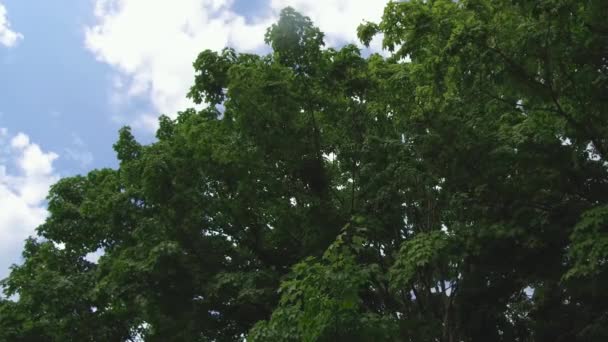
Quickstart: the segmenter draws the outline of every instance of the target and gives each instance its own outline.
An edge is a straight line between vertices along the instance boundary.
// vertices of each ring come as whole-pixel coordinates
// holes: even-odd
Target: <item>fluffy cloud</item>
[[[365,20],[378,20],[387,1],[345,0],[264,0],[267,7],[265,14],[255,18],[247,18],[235,12],[233,0],[182,0],[178,1],[158,0],[95,0],[95,15],[97,22],[94,26],[86,28],[86,47],[93,52],[97,59],[114,67],[120,76],[114,83],[114,93],[111,100],[115,103],[126,103],[134,97],[143,97],[151,102],[154,111],[170,115],[192,105],[185,97],[193,78],[192,63],[199,52],[205,49],[220,50],[228,45],[240,51],[255,52],[264,48],[263,38],[266,28],[275,22],[281,9],[289,5],[309,16],[325,33],[328,45],[338,45],[347,42],[356,42],[356,27]],[[154,129],[156,125],[156,115],[147,111],[128,122],[135,127]],[[379,42],[371,46],[379,50]]]
[[[237,45],[240,49],[252,51],[261,46],[265,28],[271,22],[262,20],[250,23],[230,9],[231,1],[208,0],[154,1],[144,0],[97,0],[95,14],[98,20],[98,25],[86,29],[86,45],[98,59],[115,67],[124,78],[114,84],[120,94],[115,97],[127,96],[123,101],[135,96],[144,96],[149,98],[155,110],[161,113],[172,114],[191,105],[186,99],[185,95],[193,77],[192,63],[199,52],[205,49],[219,50],[228,45]],[[154,120],[150,120],[150,115],[142,113],[136,122],[143,126],[153,127]]]
[[[10,24],[7,18],[7,13],[6,9],[2,3],[0,3],[0,45],[3,45],[7,47],[11,47],[15,45],[19,40],[23,39],[23,35],[17,32],[12,31],[10,28]]]
[[[0,128],[0,279],[7,275],[10,264],[18,262],[24,239],[33,234],[36,227],[44,221],[47,215],[45,207],[45,199],[50,185],[57,181],[58,177],[53,167],[53,163],[58,157],[56,153],[43,151],[40,146],[30,141],[27,135],[20,133],[11,137],[5,128]]]

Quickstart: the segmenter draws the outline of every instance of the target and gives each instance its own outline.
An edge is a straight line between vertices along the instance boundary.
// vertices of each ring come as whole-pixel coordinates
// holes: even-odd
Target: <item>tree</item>
[[[17,301],[0,301],[0,340],[96,341],[100,340],[193,341],[443,341],[604,341],[608,335],[608,296],[602,291],[608,284],[607,175],[606,160],[608,123],[606,117],[608,27],[601,15],[608,9],[603,1],[546,0],[536,1],[432,1],[389,2],[381,22],[362,25],[358,33],[364,43],[380,32],[393,56],[363,55],[355,45],[324,49],[323,35],[308,18],[287,7],[265,36],[273,51],[265,57],[231,50],[201,52],[194,64],[194,84],[187,96],[207,108],[181,111],[174,120],[162,115],[156,143],[140,145],[126,126],[114,146],[121,166],[60,180],[49,193],[49,218],[26,244],[23,265],[15,266],[3,285],[7,296],[19,295]],[[86,260],[88,253],[104,250],[97,264]]]

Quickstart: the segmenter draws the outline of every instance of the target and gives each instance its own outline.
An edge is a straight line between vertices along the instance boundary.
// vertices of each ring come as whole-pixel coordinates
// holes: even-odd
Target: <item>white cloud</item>
[[[23,133],[19,133],[11,138],[7,129],[0,127],[0,279],[8,275],[8,268],[10,264],[18,262],[24,239],[35,233],[35,228],[43,222],[47,215],[45,200],[50,186],[59,179],[53,167],[53,163],[58,157],[56,153],[43,151],[40,146],[30,141],[29,137]]]
[[[132,123],[133,128],[152,132],[156,131],[159,127],[158,119],[156,115],[150,114],[140,114]]]
[[[78,164],[81,169],[85,169],[92,164],[94,159],[93,154],[89,151],[85,150],[81,150],[70,148],[65,148],[65,157],[68,159],[78,163]]]
[[[66,159],[74,161],[78,163],[81,169],[85,169],[91,165],[94,159],[93,155],[88,149],[86,144],[81,137],[74,133],[72,135],[72,146],[64,149]]]
[[[10,23],[7,18],[7,11],[4,5],[0,2],[0,45],[3,45],[7,47],[11,47],[15,45],[19,40],[23,39],[23,34],[10,30]]]
[[[114,81],[115,88],[120,94],[115,96],[114,102],[125,102],[124,97],[144,96],[149,98],[156,111],[172,115],[178,110],[191,106],[185,97],[188,87],[193,83],[193,71],[192,64],[198,53],[204,49],[219,50],[228,45],[238,45],[239,49],[252,51],[262,46],[264,30],[271,22],[262,20],[254,23],[246,23],[244,18],[230,10],[231,1],[208,0],[153,1],[145,0],[97,0],[95,14],[98,20],[98,25],[86,29],[86,46],[96,55],[97,59],[113,66],[124,77]],[[146,127],[153,127],[147,118],[139,118],[139,125]]]
[[[343,0],[266,0],[269,9],[265,15],[255,18],[246,18],[232,10],[233,0],[182,0],[178,1],[158,0],[95,0],[95,15],[97,22],[94,26],[86,28],[86,47],[93,52],[97,59],[114,67],[120,76],[113,81],[114,93],[111,100],[113,104],[120,106],[136,96],[149,99],[154,110],[161,114],[173,115],[179,110],[192,106],[185,96],[193,80],[192,64],[198,53],[205,49],[220,50],[229,45],[240,51],[251,52],[260,51],[264,46],[264,34],[267,27],[277,20],[280,9],[290,5],[308,16],[325,32],[328,45],[337,45],[346,42],[356,42],[356,27],[365,20],[378,21],[387,1]],[[147,112],[128,122],[136,127],[150,130],[155,128],[156,115],[151,115]],[[372,47],[378,50],[380,45],[376,40]]]

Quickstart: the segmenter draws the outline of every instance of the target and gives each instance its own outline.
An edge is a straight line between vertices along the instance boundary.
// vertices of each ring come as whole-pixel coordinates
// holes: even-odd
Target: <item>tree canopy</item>
[[[125,126],[114,147],[121,166],[63,179],[52,186],[48,199],[49,218],[25,244],[23,260],[1,284],[8,299],[0,299],[0,341],[287,341],[608,341],[608,20],[607,0],[415,0],[388,3],[381,22],[361,24],[357,33],[364,44],[380,33],[390,57],[373,54],[366,56],[354,45],[325,49],[322,32],[308,18],[288,7],[264,37],[273,52],[263,56],[230,50],[201,52],[194,62],[194,83],[187,97],[206,109],[186,109],[174,119],[161,115],[155,143],[142,146]],[[103,253],[97,262],[89,261],[89,253]]]

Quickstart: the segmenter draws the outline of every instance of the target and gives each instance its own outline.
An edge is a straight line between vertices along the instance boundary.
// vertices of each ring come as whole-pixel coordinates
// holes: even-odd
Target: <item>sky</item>
[[[24,0],[0,0],[0,279],[7,276],[11,264],[20,263],[23,243],[47,217],[46,198],[50,186],[61,178],[82,174],[98,168],[118,167],[112,147],[120,127],[127,125],[132,127],[138,140],[144,143],[153,142],[158,116],[162,114],[175,117],[176,112],[194,106],[184,97],[194,78],[192,63],[199,52],[206,49],[219,50],[228,46],[242,52],[265,53],[269,51],[263,42],[264,31],[276,20],[281,9],[289,5],[311,18],[325,33],[327,46],[338,47],[347,43],[358,43],[355,28],[364,21],[379,21],[387,0],[62,0],[46,1]],[[381,52],[380,38],[371,43],[371,51]]]

